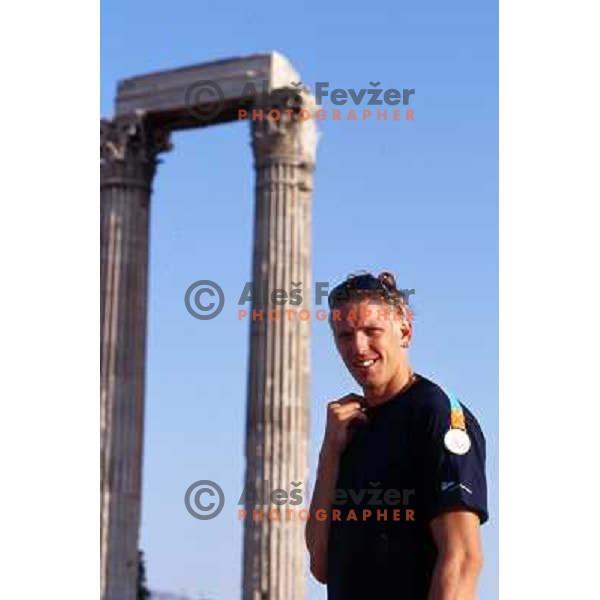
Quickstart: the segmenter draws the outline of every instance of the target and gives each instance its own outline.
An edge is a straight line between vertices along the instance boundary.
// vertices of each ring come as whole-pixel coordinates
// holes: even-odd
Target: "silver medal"
[[[471,442],[467,433],[462,429],[454,428],[450,428],[445,435],[444,439],[444,443],[447,449],[451,452],[458,455],[464,455],[470,450]]]

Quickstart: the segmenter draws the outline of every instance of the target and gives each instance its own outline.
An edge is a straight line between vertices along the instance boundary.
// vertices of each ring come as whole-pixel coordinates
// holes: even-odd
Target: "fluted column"
[[[251,320],[246,443],[246,489],[262,490],[267,480],[269,490],[282,489],[290,492],[295,484],[301,483],[302,497],[306,499],[307,489],[309,410],[309,343],[310,321],[298,318],[301,309],[310,309],[311,286],[310,277],[310,221],[312,182],[316,144],[315,120],[301,120],[288,90],[281,90],[263,98],[254,109],[263,109],[264,120],[252,120],[252,138],[256,175],[256,195],[253,260],[253,314],[263,316]],[[243,600],[302,600],[304,596],[304,523],[298,519],[298,511],[304,506],[261,504],[247,494],[245,507],[248,514],[244,526]],[[288,295],[301,284],[302,304],[295,305],[288,300],[283,304],[275,302],[271,292],[277,289],[285,290]],[[268,520],[268,509],[295,510],[292,519]],[[280,121],[268,120],[268,111],[275,108],[280,111]],[[263,521],[253,520],[250,515],[261,508],[265,511]],[[271,310],[280,310],[279,320],[270,320]],[[303,98],[303,108],[314,109],[309,98]]]
[[[101,600],[136,600],[138,534],[140,519],[141,473],[143,435],[147,292],[149,203],[158,153],[169,148],[167,137],[163,132],[153,131],[142,116],[134,115],[101,121]]]

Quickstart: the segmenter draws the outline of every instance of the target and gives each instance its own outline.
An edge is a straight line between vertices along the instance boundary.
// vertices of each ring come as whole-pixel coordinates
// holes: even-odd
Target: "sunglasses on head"
[[[370,291],[383,295],[385,299],[392,299],[396,291],[394,286],[370,274],[365,274],[352,277],[337,286],[332,291],[328,298],[330,308],[336,303],[350,299],[361,295],[368,296]]]

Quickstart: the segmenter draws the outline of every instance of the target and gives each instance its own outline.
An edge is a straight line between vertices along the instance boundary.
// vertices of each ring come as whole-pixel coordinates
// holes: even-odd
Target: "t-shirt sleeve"
[[[462,509],[474,512],[479,516],[481,524],[488,520],[487,497],[487,489],[485,471],[486,452],[485,439],[478,422],[468,409],[461,404],[465,416],[466,430],[471,442],[470,449],[464,454],[456,454],[446,447],[444,438],[450,427],[450,416],[449,399],[441,397],[426,413],[424,451],[427,458],[425,464],[426,468],[423,474],[425,510],[427,521],[445,512]]]

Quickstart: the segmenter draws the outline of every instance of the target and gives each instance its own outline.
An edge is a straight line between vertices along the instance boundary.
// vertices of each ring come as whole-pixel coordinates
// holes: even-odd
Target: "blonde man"
[[[326,432],[323,441],[306,534],[312,573],[318,581],[327,585],[329,600],[363,600],[367,598],[412,600],[473,600],[482,563],[482,554],[479,528],[488,519],[485,471],[485,440],[475,417],[455,397],[425,377],[412,371],[408,351],[413,334],[404,293],[398,289],[393,275],[385,271],[377,277],[370,274],[352,276],[333,290],[329,297],[331,329],[339,355],[362,390],[362,395],[350,394],[328,404]]]

